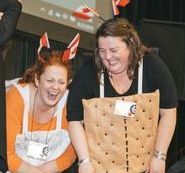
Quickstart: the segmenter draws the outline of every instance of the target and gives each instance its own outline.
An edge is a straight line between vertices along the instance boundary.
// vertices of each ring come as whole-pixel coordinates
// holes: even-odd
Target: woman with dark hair
[[[70,90],[67,107],[70,135],[79,160],[79,173],[116,173],[120,172],[137,173],[145,172],[156,173],[165,173],[165,163],[167,152],[174,130],[176,122],[176,110],[177,102],[176,89],[171,75],[167,67],[157,55],[151,53],[141,42],[137,32],[133,26],[125,18],[115,18],[107,21],[101,25],[96,34],[96,38],[97,42],[95,54],[95,66],[91,63],[87,63],[83,65],[73,81]]]
[[[68,132],[68,126],[66,118],[66,108],[65,106],[68,94],[67,88],[71,79],[71,66],[68,61],[63,61],[63,52],[43,48],[39,55],[38,63],[26,71],[22,78],[18,83],[7,92],[7,133],[9,134],[7,137],[7,148],[8,164],[10,171],[19,173],[23,172],[32,173],[55,173],[62,172],[72,165],[75,159],[75,153],[71,144]]]

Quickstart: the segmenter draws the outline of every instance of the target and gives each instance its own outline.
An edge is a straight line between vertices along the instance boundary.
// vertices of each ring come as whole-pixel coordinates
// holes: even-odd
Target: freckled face
[[[37,87],[38,87],[38,95],[37,97],[39,102],[43,105],[49,107],[55,106],[59,100],[60,100],[64,93],[67,87],[67,79],[68,73],[66,68],[61,66],[53,65],[45,68],[45,72],[40,76],[40,80],[35,79]]]
[[[108,71],[113,74],[117,74],[127,70],[128,66],[130,51],[130,50],[125,42],[122,41],[121,37],[114,37],[109,36],[105,37],[100,37],[98,41],[99,50],[99,54],[103,64],[104,64]]]

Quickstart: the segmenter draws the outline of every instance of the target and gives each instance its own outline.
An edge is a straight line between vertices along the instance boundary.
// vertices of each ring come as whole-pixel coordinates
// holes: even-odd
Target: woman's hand
[[[80,161],[83,160],[89,160],[90,156],[89,155],[88,147],[86,139],[86,137],[83,125],[82,125],[81,121],[70,121],[69,124],[69,132],[71,139],[73,145],[75,149],[78,156],[78,158],[80,162],[79,164],[78,173],[94,173],[94,170],[92,162],[88,161]]]
[[[60,171],[58,169],[57,165],[55,161],[51,161],[47,162],[43,164],[40,166],[39,165],[39,169],[45,173],[59,173]]]
[[[39,168],[28,163],[24,161],[23,161],[21,165],[17,171],[16,173],[46,173],[40,169]]]
[[[155,157],[153,157],[150,162],[149,166],[146,172],[147,173],[165,173],[165,170],[166,164],[164,160],[160,160]]]
[[[83,163],[79,164],[78,173],[95,173],[94,170],[93,164],[90,162],[88,163]]]

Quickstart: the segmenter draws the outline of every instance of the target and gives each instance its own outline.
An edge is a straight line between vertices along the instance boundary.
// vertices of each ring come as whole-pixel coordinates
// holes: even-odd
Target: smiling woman
[[[70,80],[71,80],[71,70],[70,64],[62,59],[63,52],[43,48],[40,53],[38,63],[26,71],[21,80],[19,80],[19,84],[14,85],[7,93],[7,130],[8,134],[7,141],[7,146],[8,150],[7,154],[8,158],[8,164],[10,171],[15,172],[39,173],[48,172],[52,173],[57,172],[61,172],[68,168],[75,160],[75,154],[70,142],[69,134],[67,129],[68,127],[66,119],[66,110],[65,105],[67,98],[68,92],[67,88]]]
[[[175,125],[177,100],[176,93],[173,80],[167,68],[160,58],[150,52],[142,43],[134,27],[125,18],[114,18],[106,21],[101,25],[96,34],[96,43],[95,65],[91,63],[85,62],[71,84],[68,100],[68,108],[69,132],[79,160],[79,173],[107,172],[112,173],[124,172],[131,173],[148,172],[165,173],[165,162],[167,150],[172,137]]]

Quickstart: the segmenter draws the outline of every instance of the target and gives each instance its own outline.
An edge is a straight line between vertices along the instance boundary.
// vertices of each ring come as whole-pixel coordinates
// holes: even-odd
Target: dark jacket
[[[4,68],[3,61],[2,48],[10,37],[14,30],[16,26],[18,19],[20,15],[22,6],[20,2],[16,0],[0,0],[0,12],[3,12],[3,16],[1,20],[0,21],[0,156],[3,156],[1,157],[0,158],[0,171],[4,172],[8,171],[6,170],[7,168],[6,163],[3,159],[3,157],[6,161],[6,123],[5,104],[5,93],[4,74]]]
[[[7,172],[8,168],[7,164],[6,163],[6,162],[3,157],[0,156],[0,171],[4,173]]]

